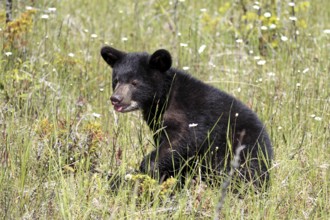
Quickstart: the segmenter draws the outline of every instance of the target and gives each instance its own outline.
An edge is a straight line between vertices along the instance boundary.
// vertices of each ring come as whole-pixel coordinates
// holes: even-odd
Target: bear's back
[[[237,144],[237,140],[240,132],[244,131],[245,135],[241,144],[245,144],[247,150],[259,151],[256,145],[261,145],[262,152],[267,154],[270,159],[273,155],[270,139],[263,124],[254,112],[236,98],[197,79],[181,71],[175,69],[171,69],[169,74],[175,76],[172,84],[167,109],[164,114],[164,125],[174,123],[171,125],[180,127],[181,136],[185,142],[196,147],[196,151],[205,152],[207,148],[217,147],[228,148],[228,140],[233,145],[233,149]]]

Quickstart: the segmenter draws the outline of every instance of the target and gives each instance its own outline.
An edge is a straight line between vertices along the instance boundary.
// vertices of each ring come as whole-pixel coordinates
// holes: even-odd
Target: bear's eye
[[[134,80],[130,83],[134,86],[137,86],[138,85],[138,81],[136,80]]]
[[[116,78],[113,79],[113,84],[116,85],[118,83],[118,79]]]

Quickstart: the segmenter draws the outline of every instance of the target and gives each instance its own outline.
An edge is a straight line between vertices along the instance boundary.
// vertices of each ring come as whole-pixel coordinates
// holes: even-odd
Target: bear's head
[[[163,96],[165,79],[166,72],[171,68],[172,62],[171,56],[169,52],[163,49],[158,50],[150,55],[147,53],[127,53],[105,45],[101,50],[101,54],[103,58],[112,68],[112,83],[113,93],[110,99],[116,111],[121,112],[127,112],[139,109],[146,109],[156,100]]]

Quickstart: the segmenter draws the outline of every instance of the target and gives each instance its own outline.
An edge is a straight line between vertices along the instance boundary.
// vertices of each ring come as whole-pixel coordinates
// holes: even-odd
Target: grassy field
[[[201,1],[175,0],[124,1],[51,0],[47,1],[13,1],[13,22],[5,23],[6,12],[3,1],[0,10],[0,41],[2,45],[0,56],[0,219],[214,219],[217,215],[221,219],[330,219],[330,10],[330,2],[321,0],[299,1],[280,1],[262,0],[258,2],[245,0],[240,1],[208,0]],[[192,75],[239,98],[255,111],[265,123],[274,145],[275,159],[271,169],[271,186],[267,192],[258,194],[247,194],[242,198],[229,191],[220,214],[215,211],[221,195],[221,189],[197,181],[181,189],[176,188],[175,178],[160,186],[146,177],[136,176],[123,178],[125,173],[137,169],[144,154],[152,149],[152,135],[144,123],[139,112],[124,114],[115,113],[109,101],[111,93],[111,70],[101,58],[100,49],[105,43],[122,50],[152,52],[160,48],[167,48],[173,54],[174,66],[188,70]],[[107,174],[122,177],[122,184],[118,184],[119,190],[112,190]]]

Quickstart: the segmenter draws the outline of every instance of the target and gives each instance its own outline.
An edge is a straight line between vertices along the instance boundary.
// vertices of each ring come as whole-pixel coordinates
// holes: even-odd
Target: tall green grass
[[[15,34],[7,30],[10,24],[5,24],[5,10],[1,9],[0,41],[3,47],[0,57],[0,217],[4,219],[166,219],[196,219],[213,218],[219,214],[221,219],[330,219],[330,147],[330,64],[329,3],[325,1],[296,1],[294,6],[289,6],[289,1],[236,1],[215,0],[195,1],[99,1],[53,1],[14,2],[13,17],[18,24]],[[123,114],[115,113],[109,102],[111,91],[111,70],[100,57],[99,50],[106,43],[122,50],[152,52],[159,48],[165,48],[172,52],[175,67],[187,69],[194,76],[234,95],[250,106],[266,124],[274,146],[275,159],[271,169],[271,186],[266,193],[246,195],[242,198],[228,191],[221,213],[214,212],[221,195],[221,189],[197,181],[177,191],[174,184],[165,189],[149,180],[131,181],[125,174],[137,169],[144,155],[152,149],[152,136],[138,112]],[[111,179],[120,178],[119,190],[111,190]],[[33,13],[27,13],[26,6],[33,6]],[[276,28],[270,29],[271,23],[276,23]],[[271,12],[271,18],[264,12]],[[206,46],[201,53],[202,44]],[[269,30],[262,30],[265,25]]]

